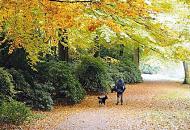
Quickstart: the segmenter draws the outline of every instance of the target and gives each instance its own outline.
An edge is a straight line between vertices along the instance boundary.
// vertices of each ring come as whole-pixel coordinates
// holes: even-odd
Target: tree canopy
[[[106,0],[94,2],[76,2],[72,3],[68,2],[62,2],[46,0],[41,1],[37,0],[30,1],[28,0],[17,0],[19,1],[11,0],[10,1],[4,0],[0,0],[0,12],[1,14],[0,19],[1,31],[6,36],[1,40],[1,44],[6,42],[11,45],[9,52],[11,55],[15,48],[23,48],[25,49],[32,64],[34,64],[39,61],[39,51],[43,54],[51,53],[51,47],[57,45],[60,38],[58,35],[58,29],[67,29],[69,38],[68,45],[61,43],[65,46],[69,46],[75,54],[77,48],[84,49],[95,48],[96,44],[94,40],[97,35],[99,42],[102,46],[108,47],[117,44],[123,44],[132,48],[142,47],[147,52],[151,50],[162,53],[158,47],[165,48],[181,43],[179,37],[180,35],[187,36],[188,31],[184,30],[180,33],[167,25],[163,23],[155,18],[158,14],[171,13],[174,7],[171,3],[173,0],[165,2],[164,0],[157,2],[159,1],[129,0]]]
[[[189,35],[190,29],[189,31],[190,25],[190,18],[189,20],[190,13],[190,9],[188,4],[184,3],[184,1],[180,1],[172,0],[170,2],[170,10],[163,12],[158,13],[155,17],[157,21],[158,21],[163,25],[164,25],[173,30],[175,30],[175,39],[177,39],[177,41],[174,45],[173,43],[169,45],[164,47],[160,46],[156,46],[158,54],[153,51],[150,51],[148,55],[156,54],[154,55],[159,56],[160,56],[165,59],[167,59],[181,61],[189,60],[189,54],[190,56],[189,50],[190,52],[189,43]]]

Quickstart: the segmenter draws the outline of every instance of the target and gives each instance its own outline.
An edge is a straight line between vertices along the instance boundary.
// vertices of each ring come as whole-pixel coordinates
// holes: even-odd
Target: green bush
[[[24,103],[22,103],[15,101],[11,101],[9,102],[3,102],[0,107],[0,122],[3,123],[9,123],[18,125],[23,123],[28,120],[31,115],[32,115],[31,110],[27,107],[26,107]]]
[[[15,85],[15,89],[22,90],[22,87],[27,87],[31,85],[27,82],[26,81],[24,76],[23,75],[21,70],[17,70],[13,68],[9,69],[6,70],[12,75],[14,84]]]
[[[66,103],[77,103],[81,101],[85,96],[85,92],[81,85],[78,81],[73,73],[73,68],[70,67],[68,63],[60,61],[58,62],[52,61],[54,62],[49,61],[51,62],[42,63],[42,64],[38,66],[39,73],[38,78],[43,82],[50,81],[53,85],[55,88],[54,92],[52,95],[55,100],[61,99],[61,101],[63,101]]]
[[[109,70],[109,74],[113,82],[115,82],[119,79],[123,79],[125,82],[126,83],[135,83],[142,82],[142,79],[140,71],[134,63],[130,61],[121,61],[120,63],[116,64],[112,64]]]
[[[6,40],[5,43],[1,44],[0,45],[0,51],[1,49],[0,53],[1,57],[0,55],[0,66],[2,66],[6,68],[12,68],[12,67],[14,68],[26,70],[31,70],[31,68],[29,64],[29,59],[27,59],[27,55],[28,55],[24,48],[15,48],[11,54],[10,56],[9,52],[11,45],[11,41]],[[1,35],[0,37],[1,39]]]
[[[118,66],[118,65],[113,64],[109,67],[108,72],[110,84],[113,84],[111,85],[116,84],[117,80],[120,79],[125,79],[124,74],[124,73],[119,71]]]
[[[138,67],[131,61],[124,60],[126,61],[122,62],[121,62],[119,66],[123,69],[121,69],[124,73],[124,81],[127,83],[137,83],[142,82],[141,72],[140,71]]]
[[[30,95],[30,100],[28,100],[28,104],[31,104],[32,107],[36,109],[47,110],[51,110],[53,105],[53,101],[51,96],[51,92],[55,89],[51,86],[53,85],[49,82],[45,83],[39,83],[35,82],[33,87],[33,91]]]
[[[99,92],[103,92],[108,91],[107,82],[106,64],[100,59],[92,57],[86,56],[82,58],[82,61],[80,65],[78,66],[77,71],[77,75],[79,79],[80,82],[84,88],[88,91]]]
[[[9,69],[6,70],[12,75],[13,79],[13,81],[15,88],[14,88],[17,92],[15,95],[15,99],[21,101],[25,101],[30,97],[30,93],[32,93],[31,86],[27,81],[26,83],[25,77],[23,75],[21,70],[16,70],[13,68]]]
[[[9,100],[13,98],[11,97],[13,97],[15,92],[14,93],[14,88],[12,76],[5,70],[2,68],[0,68],[0,103],[5,100]]]
[[[33,78],[33,77],[30,73],[26,72],[26,73],[24,72],[20,70],[16,70],[12,68],[9,70],[8,70],[11,75],[12,75],[15,87],[15,89],[17,92],[15,95],[15,99],[18,101],[26,102],[25,103],[33,108],[37,109],[48,110],[52,109],[53,101],[51,97],[51,91],[55,88],[53,88],[51,83],[47,82],[41,83],[36,82]],[[24,73],[28,76],[27,77],[32,84],[29,84],[26,80],[23,74]]]

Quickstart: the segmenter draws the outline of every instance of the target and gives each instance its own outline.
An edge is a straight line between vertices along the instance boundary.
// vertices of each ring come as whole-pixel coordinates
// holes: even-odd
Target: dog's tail
[[[98,99],[101,99],[99,96]]]

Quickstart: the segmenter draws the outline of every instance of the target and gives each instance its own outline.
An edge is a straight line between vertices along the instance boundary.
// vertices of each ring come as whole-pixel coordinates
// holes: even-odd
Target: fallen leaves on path
[[[85,100],[79,104],[71,106],[55,106],[54,110],[50,112],[34,112],[39,113],[46,115],[45,118],[36,121],[28,125],[20,126],[20,128],[28,130],[51,130],[55,129],[60,130],[97,130],[95,129],[104,130],[133,130],[146,129],[151,130],[155,129],[158,130],[162,129],[169,130],[186,130],[190,129],[190,90],[189,86],[178,83],[166,81],[164,82],[155,82],[151,81],[133,85],[128,85],[124,97],[125,105],[115,105],[116,99],[116,94],[112,93],[108,94],[108,99],[105,106],[99,106],[97,96],[87,96]]]

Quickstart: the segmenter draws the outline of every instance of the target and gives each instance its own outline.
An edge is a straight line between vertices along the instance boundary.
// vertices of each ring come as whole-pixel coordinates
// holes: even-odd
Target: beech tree
[[[162,1],[157,2],[153,0],[152,3],[142,0],[108,0],[92,2],[65,2],[45,0],[42,1],[36,0],[31,1],[27,0],[8,0],[0,0],[0,12],[1,14],[0,19],[1,31],[6,33],[6,37],[0,41],[2,45],[6,40],[11,39],[9,43],[11,45],[9,52],[11,55],[15,48],[25,48],[32,65],[39,61],[39,51],[43,54],[51,53],[51,47],[61,45],[61,49],[69,48],[69,50],[66,49],[66,53],[70,52],[78,54],[77,49],[79,48],[85,50],[94,50],[89,53],[95,54],[99,49],[94,41],[95,38],[98,37],[98,44],[101,46],[107,47],[119,44],[131,49],[138,50],[139,47],[145,51],[143,52],[148,52],[151,50],[162,53],[158,47],[167,48],[179,44],[179,33],[175,30],[173,30],[159,21],[155,19],[155,15],[172,10],[172,7],[169,3]],[[60,36],[59,29],[66,30],[68,39],[66,43]]]

